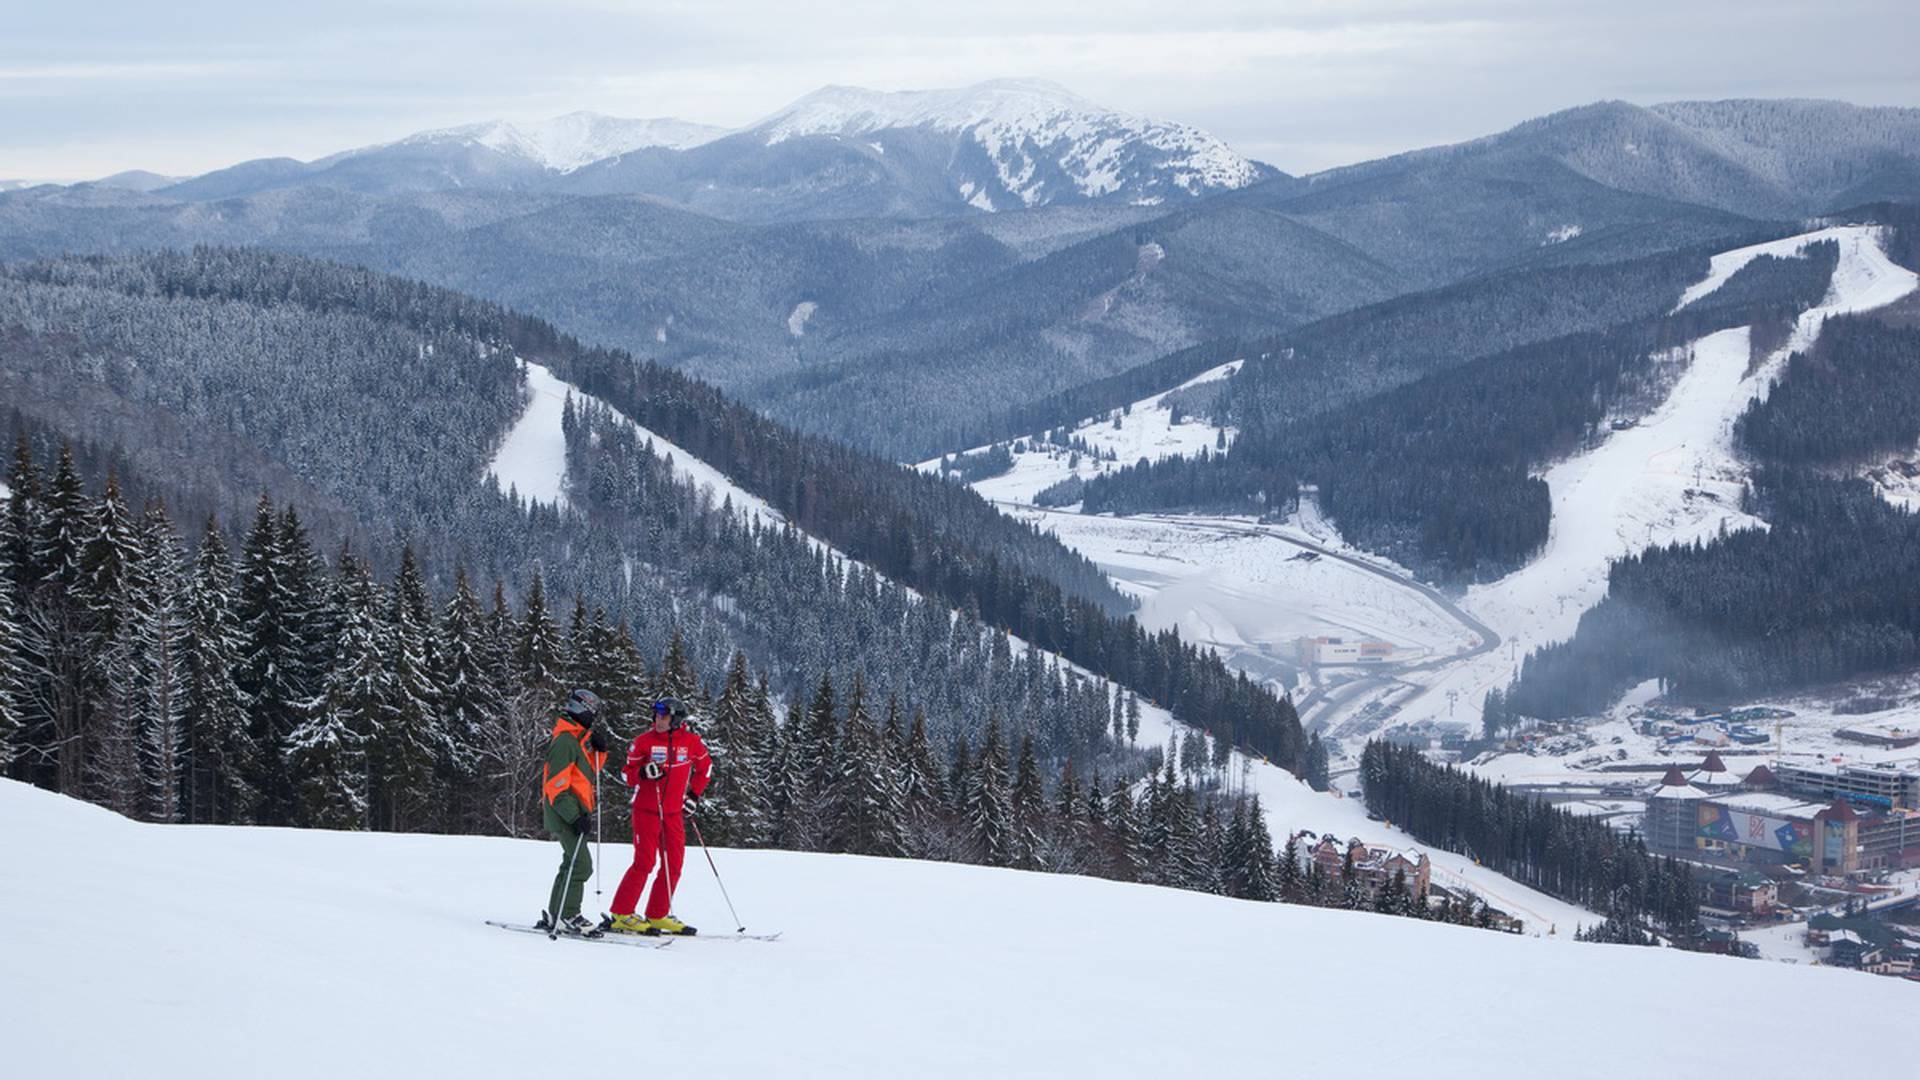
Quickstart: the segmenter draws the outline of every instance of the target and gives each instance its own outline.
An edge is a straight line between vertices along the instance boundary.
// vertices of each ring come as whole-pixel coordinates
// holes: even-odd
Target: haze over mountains
[[[305,163],[263,158],[161,188],[144,182],[33,188],[0,196],[0,258],[212,243],[259,244],[390,270],[485,296],[548,317],[587,340],[617,345],[715,382],[783,420],[909,460],[1003,434],[996,416],[1202,342],[1265,336],[1392,297],[1504,271],[1607,263],[1772,234],[1798,218],[1920,188],[1920,111],[1804,101],[1736,101],[1638,106],[1612,101],[1554,114],[1478,140],[1297,177],[1249,160],[1188,125],[1119,115],[1045,81],[1022,78],[953,90],[889,93],[829,86],[737,132],[670,120],[628,121],[577,113],[540,124],[484,123],[430,132]]]

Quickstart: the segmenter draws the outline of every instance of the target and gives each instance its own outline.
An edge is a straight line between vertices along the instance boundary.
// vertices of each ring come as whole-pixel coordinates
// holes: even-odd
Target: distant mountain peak
[[[705,143],[725,133],[723,128],[669,118],[627,119],[586,111],[576,111],[542,121],[524,122],[493,120],[421,132],[369,150],[400,146],[467,143],[524,159],[559,172],[570,172],[589,163],[650,147],[684,149]],[[349,155],[367,151],[348,151]]]
[[[892,130],[919,130],[957,137],[981,151],[992,167],[976,176],[955,176],[955,190],[977,208],[993,210],[1071,200],[1114,197],[1143,204],[1247,186],[1264,176],[1263,169],[1199,128],[1124,114],[1082,98],[1058,83],[1038,78],[1001,78],[959,88],[885,92],[843,85],[826,85],[745,129],[772,146],[790,139],[811,136],[864,136]]]

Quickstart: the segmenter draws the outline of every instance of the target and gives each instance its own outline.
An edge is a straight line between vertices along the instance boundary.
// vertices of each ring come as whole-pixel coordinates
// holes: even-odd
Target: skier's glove
[[[589,744],[595,752],[605,753],[609,751],[609,739],[604,729],[597,725],[589,732]]]
[[[683,810],[687,812],[694,812],[700,805],[700,796],[690,791],[684,794],[683,803]]]
[[[664,774],[664,769],[658,762],[652,761],[648,761],[644,765],[641,771],[643,776],[649,780],[659,780]]]
[[[593,811],[584,811],[575,819],[574,826],[579,836],[584,836],[591,834],[594,829],[595,820]]]

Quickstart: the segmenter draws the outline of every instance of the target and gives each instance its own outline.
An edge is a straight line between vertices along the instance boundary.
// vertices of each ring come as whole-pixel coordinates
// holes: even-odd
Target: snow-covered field
[[[1471,643],[1472,635],[1427,598],[1348,563],[1318,555],[1298,543],[1312,540],[1299,529],[1259,524],[1250,519],[1189,516],[1111,517],[1052,512],[1007,505],[1008,514],[1033,522],[1098,563],[1122,589],[1143,601],[1137,616],[1149,630],[1177,629],[1188,641],[1211,645],[1246,664],[1259,658],[1278,663],[1292,662],[1297,637],[1319,635],[1380,638],[1402,648],[1408,658],[1449,654]]]
[[[9,782],[0,783],[0,861],[21,871],[0,879],[0,948],[8,959],[0,1007],[12,1026],[7,1071],[17,1076],[537,1076],[607,1064],[662,1076],[1189,1076],[1225,1073],[1503,1078],[1669,1075],[1821,1075],[1832,1063],[1821,1041],[1728,1035],[1709,1040],[1672,1019],[1685,1002],[1709,1001],[1731,1015],[1771,1015],[1785,1001],[1811,1030],[1843,1030],[1866,1045],[1905,1045],[1920,986],[1826,969],[1757,964],[1665,950],[1565,945],[1365,914],[1265,905],[1081,878],[846,856],[716,851],[729,888],[752,929],[784,931],[777,943],[689,939],[659,951],[513,935],[481,925],[482,918],[526,918],[539,906],[556,862],[554,844],[494,839],[132,824],[99,809]],[[725,930],[725,908],[707,872],[690,868],[677,911],[709,930]],[[1356,1029],[1391,1031],[1391,1038],[1333,1038]]]

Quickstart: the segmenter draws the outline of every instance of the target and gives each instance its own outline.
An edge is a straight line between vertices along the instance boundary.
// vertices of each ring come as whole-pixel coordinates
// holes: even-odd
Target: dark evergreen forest
[[[1483,865],[1554,896],[1604,914],[1605,920],[1591,940],[1649,943],[1648,930],[1684,941],[1699,931],[1698,904],[1690,870],[1684,863],[1650,854],[1638,836],[1619,833],[1601,819],[1578,816],[1448,766],[1433,764],[1419,750],[1370,741],[1362,754],[1361,773],[1368,808],[1430,845],[1470,856]]]

